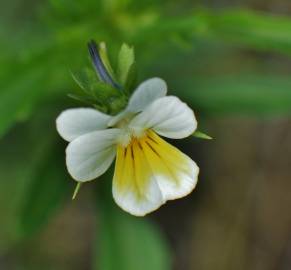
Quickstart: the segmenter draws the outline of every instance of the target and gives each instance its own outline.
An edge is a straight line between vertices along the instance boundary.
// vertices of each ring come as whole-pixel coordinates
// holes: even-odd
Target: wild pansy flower
[[[113,198],[122,209],[136,216],[143,216],[157,209],[167,201],[187,196],[195,188],[198,178],[199,168],[192,159],[167,142],[163,138],[180,139],[185,138],[193,134],[197,127],[197,122],[192,110],[176,96],[167,96],[167,85],[161,78],[153,78],[145,81],[138,86],[130,98],[126,107],[116,115],[112,116],[92,108],[84,108],[68,109],[61,113],[56,122],[58,132],[69,144],[66,150],[66,162],[67,168],[72,178],[81,183],[93,180],[105,173],[116,158],[112,187]],[[97,50],[91,44],[90,51],[95,67],[103,81],[115,87],[120,87],[109,74],[102,62]]]

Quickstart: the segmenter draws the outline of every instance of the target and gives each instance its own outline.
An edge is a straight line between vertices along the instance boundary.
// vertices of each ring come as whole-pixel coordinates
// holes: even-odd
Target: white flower
[[[115,116],[110,116],[90,108],[69,109],[61,113],[57,120],[57,130],[64,139],[70,142],[66,150],[66,162],[69,173],[76,181],[83,182],[92,180],[103,174],[110,166],[116,156],[116,162],[112,190],[115,201],[124,210],[136,216],[142,216],[157,209],[168,200],[180,198],[190,193],[196,185],[198,177],[199,169],[193,160],[162,139],[159,135],[169,138],[178,139],[184,138],[190,135],[196,130],[197,124],[193,111],[177,97],[171,96],[166,96],[167,88],[166,83],[158,78],[152,78],[142,83],[132,95],[126,109]]]

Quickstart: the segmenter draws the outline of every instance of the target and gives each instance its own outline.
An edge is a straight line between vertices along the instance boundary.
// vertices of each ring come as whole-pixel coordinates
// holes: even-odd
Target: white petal
[[[107,128],[107,124],[111,117],[94,109],[88,108],[78,108],[76,109],[70,109],[66,110],[59,115],[56,121],[57,130],[62,137],[67,141],[71,141],[80,136],[94,131],[105,129]]]
[[[107,130],[95,131],[79,137],[71,142],[68,146],[66,150],[66,160],[67,168],[72,177],[76,180],[82,182],[89,181],[94,179],[103,174],[109,167],[113,161],[116,154],[116,144],[117,140],[120,135],[121,131],[118,129],[109,129]]]
[[[112,127],[114,126],[123,119],[131,116],[138,112],[143,110],[156,99],[160,98],[165,96],[167,92],[167,86],[164,80],[157,78],[153,78],[147,80],[140,84],[131,97],[129,101],[128,105],[125,110],[122,111],[115,116],[114,115],[108,123],[108,127]]]
[[[152,129],[161,135],[166,137],[171,138],[177,139],[184,138],[191,135],[195,131],[197,127],[197,122],[194,114],[192,110],[184,103],[176,97],[172,96],[168,96],[157,99],[142,112],[133,119],[130,124],[130,128],[134,130],[138,135],[142,130]]]
[[[140,84],[131,97],[128,105],[127,110],[133,112],[139,112],[143,110],[150,104],[155,100],[162,97],[166,95],[167,91],[167,86],[164,80],[163,80],[159,78],[152,78],[147,80]]]

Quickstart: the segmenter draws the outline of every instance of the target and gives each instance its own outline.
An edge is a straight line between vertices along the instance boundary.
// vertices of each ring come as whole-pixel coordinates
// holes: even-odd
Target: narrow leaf
[[[190,103],[194,109],[200,110],[202,112],[209,115],[228,114],[260,115],[291,115],[291,82],[289,76],[280,76],[272,74],[246,74],[242,74],[209,76],[196,78],[193,80],[184,80],[181,88],[184,91],[179,91],[179,95]],[[192,91],[193,87],[198,90]]]

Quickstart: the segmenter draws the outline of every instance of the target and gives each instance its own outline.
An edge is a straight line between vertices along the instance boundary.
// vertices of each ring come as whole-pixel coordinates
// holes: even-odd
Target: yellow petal
[[[159,207],[168,200],[183,197],[193,190],[196,184],[199,169],[195,163],[187,156],[171,145],[166,142],[152,131],[148,131],[144,137],[140,138],[133,138],[127,147],[118,146],[116,163],[113,184],[113,196],[119,206],[125,210],[135,215],[141,216],[153,211]]]

